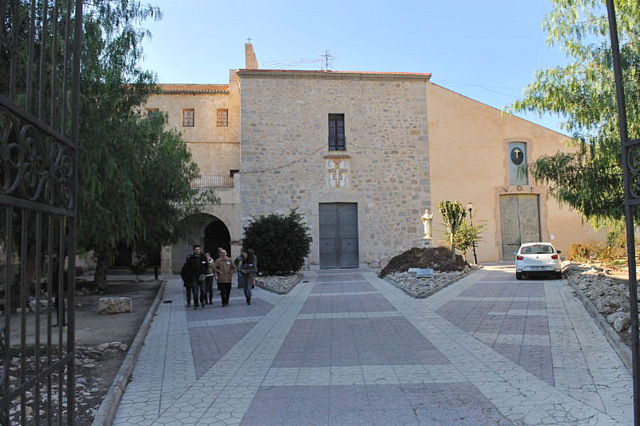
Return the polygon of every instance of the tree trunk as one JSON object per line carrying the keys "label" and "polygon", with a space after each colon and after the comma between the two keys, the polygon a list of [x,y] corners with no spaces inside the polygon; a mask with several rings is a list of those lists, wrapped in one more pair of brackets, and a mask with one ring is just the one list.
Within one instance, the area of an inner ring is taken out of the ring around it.
{"label": "tree trunk", "polygon": [[450,235],[450,240],[452,256],[452,262],[455,262],[456,258],[455,247],[455,234],[452,232]]}
{"label": "tree trunk", "polygon": [[97,286],[100,291],[106,291],[107,287],[107,277],[109,257],[109,250],[102,250],[100,251],[96,251],[96,255],[97,259],[96,269],[94,277],[94,282]]}

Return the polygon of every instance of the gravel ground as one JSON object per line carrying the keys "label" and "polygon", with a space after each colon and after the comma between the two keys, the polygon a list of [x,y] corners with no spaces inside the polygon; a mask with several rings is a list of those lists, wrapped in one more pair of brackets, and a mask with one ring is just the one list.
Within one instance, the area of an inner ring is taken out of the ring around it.
{"label": "gravel ground", "polygon": [[[75,411],[76,425],[90,425],[97,410],[101,403],[110,384],[111,377],[105,377],[99,373],[100,369],[104,369],[106,363],[110,363],[114,359],[117,368],[128,348],[125,343],[113,342],[91,347],[77,346],[75,359],[76,373]],[[44,381],[39,386],[40,404],[38,408],[40,415],[44,415],[50,392],[52,405],[57,407],[59,399],[58,375],[54,373],[50,383]],[[34,421],[35,399],[34,392],[26,392],[25,412],[27,425]],[[17,383],[21,373],[21,361],[20,357],[14,357],[9,368],[9,383]],[[18,398],[10,409],[10,424],[23,424],[22,420],[20,400]],[[26,356],[24,364],[27,374],[35,370],[36,356]],[[67,420],[60,421],[54,412],[53,419],[54,424],[63,424]],[[45,366],[47,362],[47,356],[40,356],[39,362]],[[66,406],[66,396],[63,395],[64,406]],[[62,413],[66,417],[66,408]],[[66,381],[66,376],[62,379]]]}
{"label": "gravel ground", "polygon": [[[75,311],[76,323],[75,336],[76,347],[75,367],[76,371],[75,414],[75,425],[91,425],[95,415],[126,355],[129,347],[158,292],[160,281],[150,280],[142,282],[124,281],[109,282],[107,291],[104,295],[91,286],[80,286],[76,292],[76,307]],[[20,397],[13,401],[9,409],[11,424],[35,424],[35,409],[41,413],[40,423],[45,410],[49,412],[47,405],[49,398],[53,407],[58,407],[58,376],[56,372],[51,382],[51,392],[46,379],[38,384],[39,408],[35,406],[36,389],[32,388],[27,392],[24,406],[26,422],[22,422],[21,403]],[[98,311],[99,299],[105,296],[129,296],[133,302],[133,312],[111,315],[100,315]],[[9,368],[8,381],[14,387],[23,373],[20,355],[17,349]],[[54,328],[54,342],[56,342],[49,362],[43,348],[39,359],[40,367],[55,363],[58,358],[57,337],[58,328]],[[36,362],[35,351],[25,354],[24,371],[25,377],[32,377]],[[52,424],[65,424],[66,418],[60,422],[55,411]],[[63,417],[66,404],[66,395],[63,395]],[[19,317],[14,317],[12,324],[20,324]],[[19,335],[12,337],[12,341],[19,341]],[[33,330],[29,328],[27,338]],[[66,389],[66,378],[62,380]]]}

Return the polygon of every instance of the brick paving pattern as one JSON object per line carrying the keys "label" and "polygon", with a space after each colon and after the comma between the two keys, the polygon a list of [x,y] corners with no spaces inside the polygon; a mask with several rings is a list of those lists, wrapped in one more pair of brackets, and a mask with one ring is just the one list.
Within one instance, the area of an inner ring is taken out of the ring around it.
{"label": "brick paving pattern", "polygon": [[483,268],[426,299],[413,299],[367,270],[306,272],[305,281],[287,295],[275,295],[256,288],[253,305],[245,305],[241,290],[233,289],[230,306],[222,309],[218,303],[196,311],[186,309],[180,281],[170,280],[165,297],[173,302],[161,304],[116,416],[115,425],[165,424],[178,425],[431,425],[436,424],[469,425],[549,424],[592,425],[632,424],[632,380],[628,372],[564,280],[516,280],[512,268],[495,266]]}

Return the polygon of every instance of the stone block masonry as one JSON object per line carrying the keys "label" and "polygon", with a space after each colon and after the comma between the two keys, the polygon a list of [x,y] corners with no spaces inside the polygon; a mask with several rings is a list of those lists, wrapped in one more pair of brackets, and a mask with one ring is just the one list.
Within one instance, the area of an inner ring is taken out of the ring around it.
{"label": "stone block masonry", "polygon": [[[311,229],[313,241],[309,264],[319,263],[319,231],[318,204],[323,203],[358,203],[358,240],[360,264],[366,266],[376,262],[385,263],[393,256],[411,247],[421,232],[420,217],[425,208],[430,208],[426,86],[428,74],[407,74],[269,71],[239,71],[241,80],[241,158],[243,183],[240,193],[244,222],[262,214],[287,213],[296,207],[305,216]],[[328,114],[344,114],[346,151],[330,151],[328,141]],[[337,170],[327,167],[327,157],[340,156],[342,171],[348,175],[337,184],[329,175]]]}

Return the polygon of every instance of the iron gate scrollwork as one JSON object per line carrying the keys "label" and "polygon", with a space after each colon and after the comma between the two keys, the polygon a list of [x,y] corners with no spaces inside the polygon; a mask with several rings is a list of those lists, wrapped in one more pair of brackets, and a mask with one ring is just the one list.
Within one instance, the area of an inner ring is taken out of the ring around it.
{"label": "iron gate scrollwork", "polygon": [[0,315],[0,424],[73,424],[75,401],[74,339],[75,335],[75,286],[77,147],[79,106],[79,80],[82,28],[82,0],[1,0],[0,27]]}

